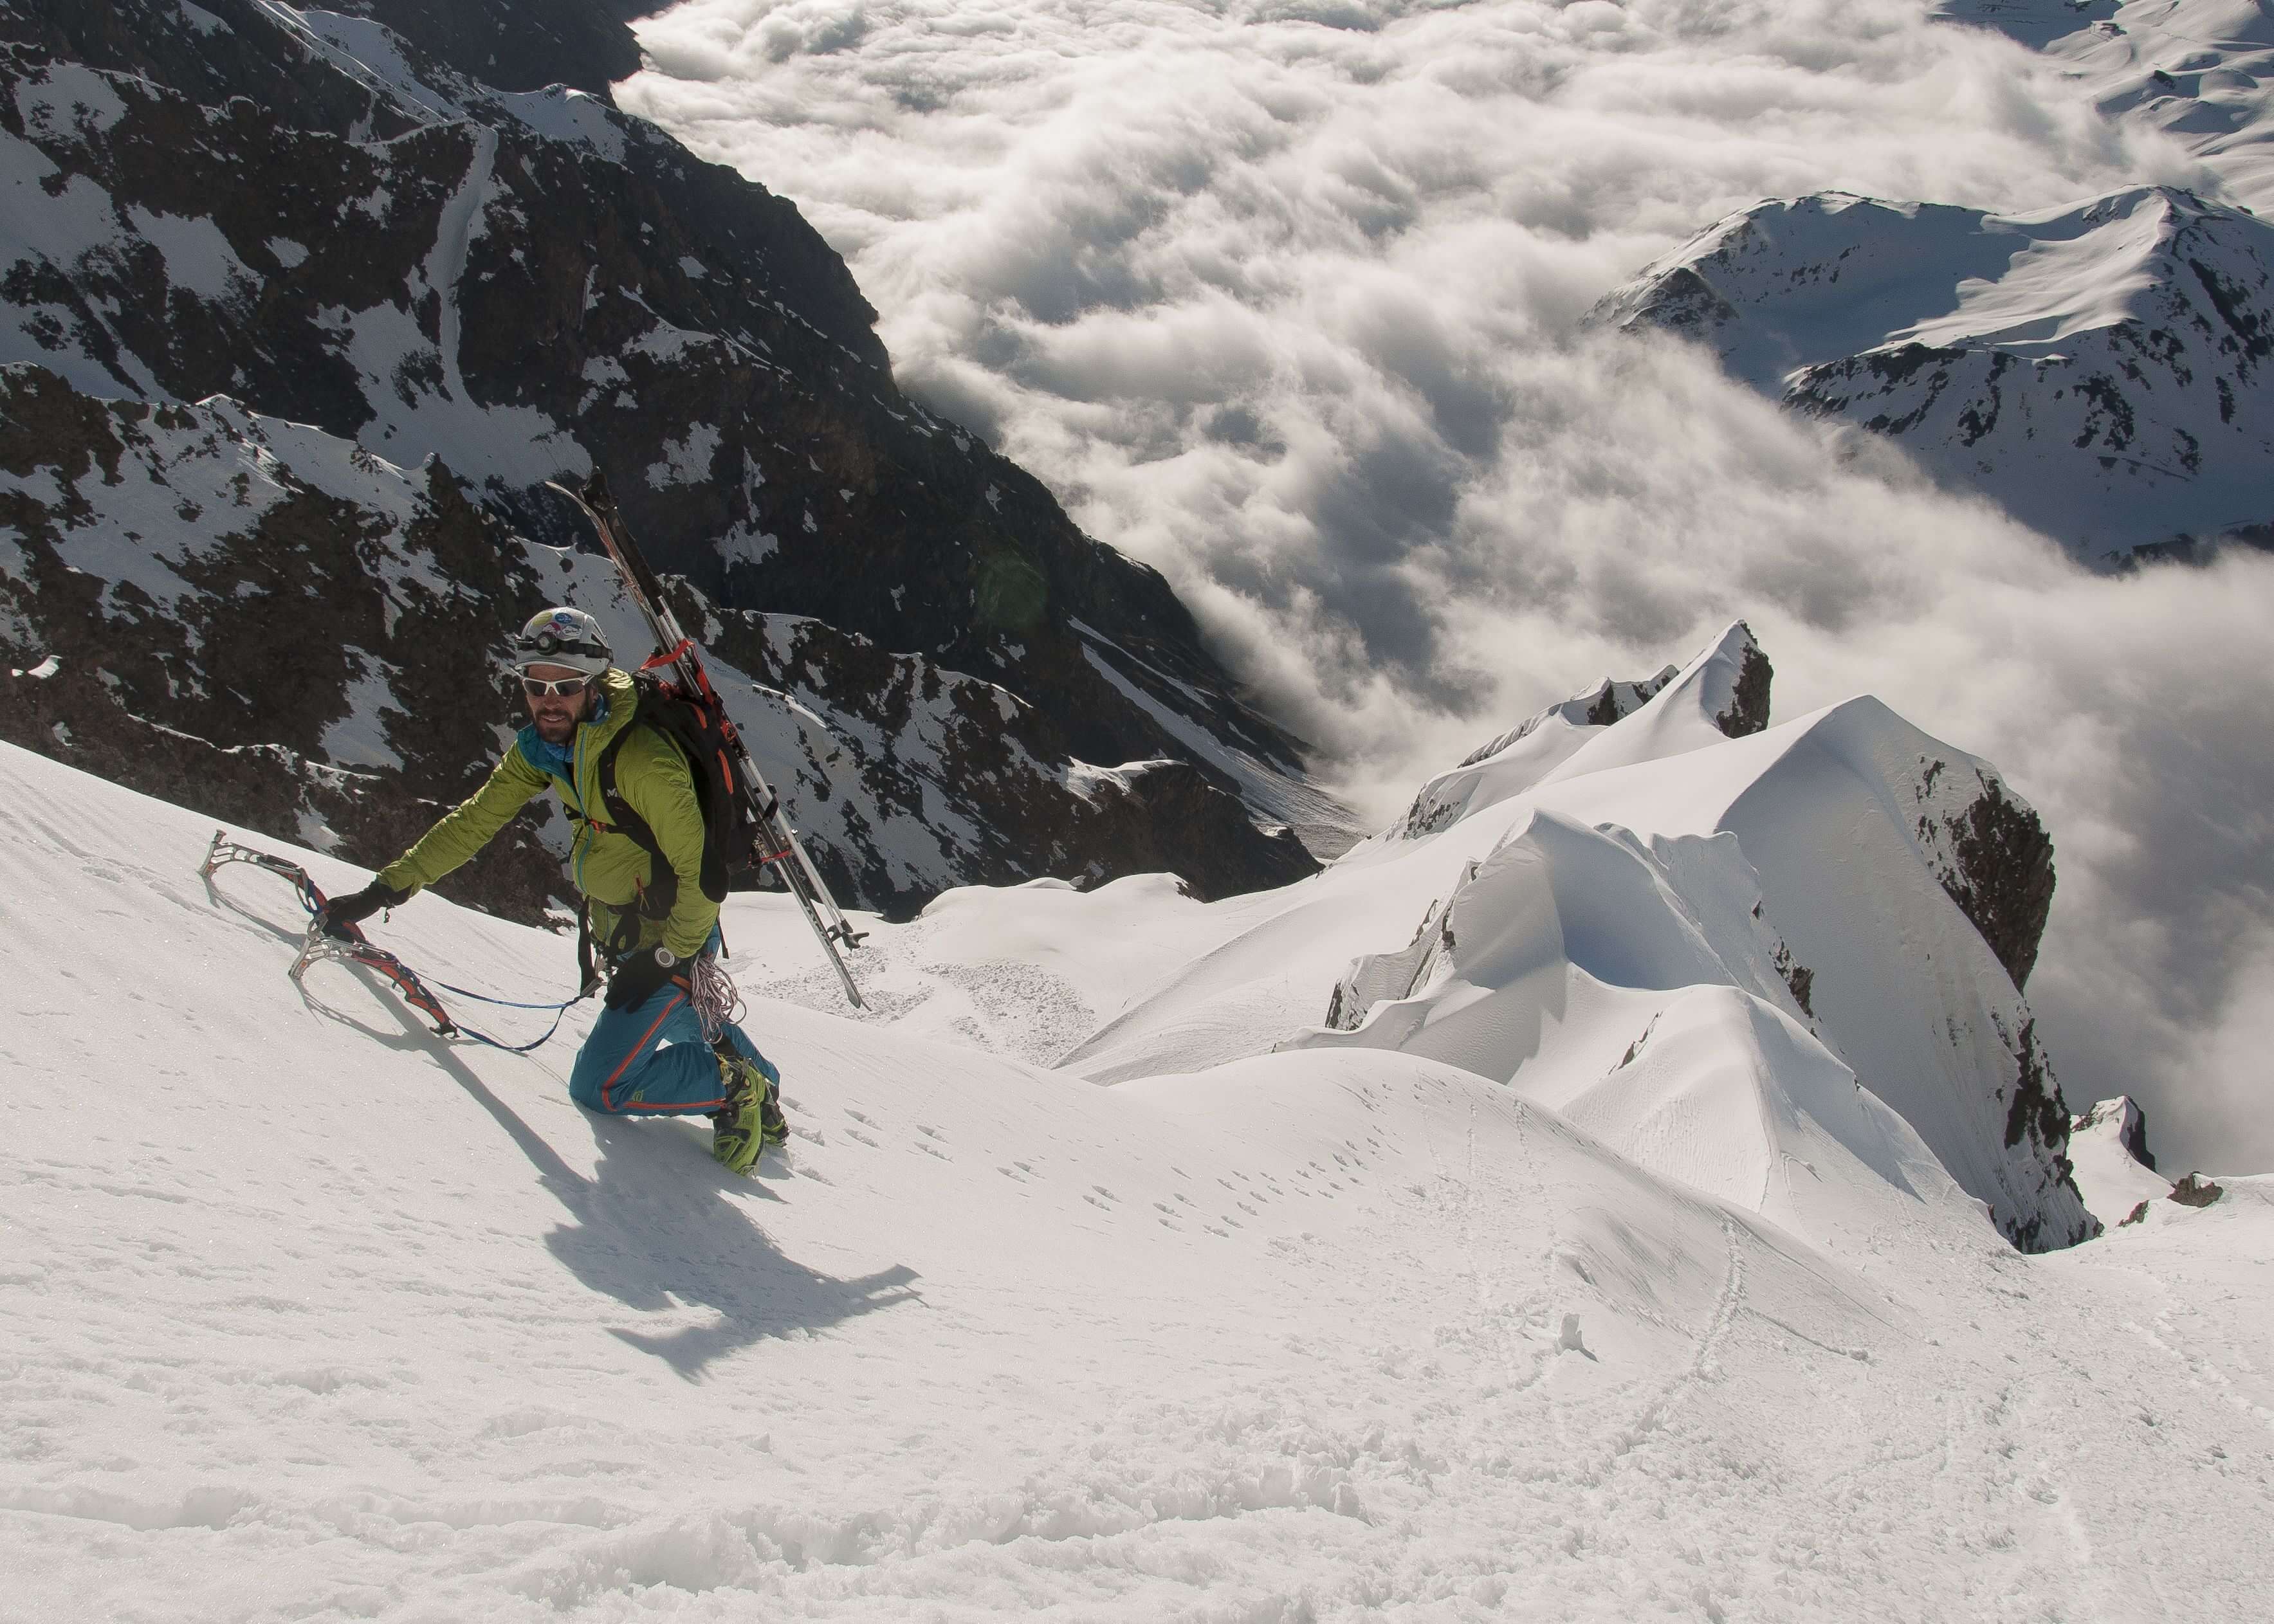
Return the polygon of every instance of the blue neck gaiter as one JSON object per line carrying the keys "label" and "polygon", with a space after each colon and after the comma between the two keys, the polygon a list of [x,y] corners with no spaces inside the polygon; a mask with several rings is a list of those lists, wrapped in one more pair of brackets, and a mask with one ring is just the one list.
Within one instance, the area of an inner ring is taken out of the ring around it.
{"label": "blue neck gaiter", "polygon": [[[576,735],[572,733],[568,742],[555,744],[543,739],[532,723],[521,730],[520,740],[523,754],[537,768],[566,782],[573,782],[571,769]],[[606,692],[596,690],[593,713],[580,726],[593,726],[606,720],[607,713],[607,701]]]}

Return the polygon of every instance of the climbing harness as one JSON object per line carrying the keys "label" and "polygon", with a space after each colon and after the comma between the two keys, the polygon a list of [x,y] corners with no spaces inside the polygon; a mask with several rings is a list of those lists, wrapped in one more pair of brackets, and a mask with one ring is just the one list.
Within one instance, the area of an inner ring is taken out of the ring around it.
{"label": "climbing harness", "polygon": [[[305,999],[308,996],[303,977],[312,964],[329,960],[360,966],[388,978],[404,1002],[433,1021],[439,1037],[473,1042],[514,1054],[526,1054],[555,1036],[569,1010],[596,989],[597,983],[589,980],[575,998],[552,1004],[506,1000],[436,981],[431,987],[460,997],[502,1008],[555,1012],[553,1023],[542,1036],[528,1043],[511,1044],[456,1021],[424,980],[396,955],[372,943],[358,926],[348,924],[346,938],[328,935],[315,921],[328,900],[298,864],[228,839],[225,831],[217,831],[199,874],[209,879],[219,867],[230,862],[246,861],[290,881],[312,921],[289,974]],[[726,989],[731,1000],[734,991],[729,981]]]}

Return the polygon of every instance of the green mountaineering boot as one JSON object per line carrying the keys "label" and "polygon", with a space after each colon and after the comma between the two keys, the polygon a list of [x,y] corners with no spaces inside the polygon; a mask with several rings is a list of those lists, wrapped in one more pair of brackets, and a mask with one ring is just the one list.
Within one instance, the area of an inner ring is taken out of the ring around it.
{"label": "green mountaineering boot", "polygon": [[778,1084],[766,1070],[736,1054],[722,1053],[718,1059],[726,1090],[726,1108],[712,1116],[714,1124],[713,1157],[732,1172],[749,1173],[766,1147],[786,1142],[786,1124],[778,1102]]}

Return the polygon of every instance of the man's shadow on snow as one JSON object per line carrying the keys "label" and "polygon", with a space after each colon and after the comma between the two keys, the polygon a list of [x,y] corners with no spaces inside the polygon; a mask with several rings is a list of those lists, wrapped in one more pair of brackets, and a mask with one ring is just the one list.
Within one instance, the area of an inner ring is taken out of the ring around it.
{"label": "man's shadow on snow", "polygon": [[[601,1154],[591,1177],[576,1172],[395,995],[390,983],[364,966],[343,964],[395,1023],[395,1030],[369,1024],[300,989],[307,1006],[391,1049],[428,1057],[490,1116],[531,1163],[543,1184],[576,1221],[548,1233],[547,1248],[581,1282],[644,1313],[702,1304],[718,1312],[716,1323],[658,1334],[612,1328],[617,1338],[669,1364],[682,1378],[696,1381],[713,1361],[767,1337],[821,1329],[870,1312],[921,1298],[912,1289],[915,1272],[900,1265],[852,1280],[825,1275],[785,1258],[731,1195],[758,1193],[779,1201],[765,1184],[727,1173],[708,1156],[708,1118],[636,1121],[583,1112]],[[296,945],[302,939],[220,893],[207,878],[211,898]]]}
{"label": "man's shadow on snow", "polygon": [[542,1176],[577,1222],[552,1230],[546,1245],[584,1283],[645,1313],[701,1304],[719,1313],[716,1322],[660,1333],[616,1329],[611,1333],[632,1347],[662,1358],[684,1378],[697,1380],[712,1362],[768,1336],[823,1328],[879,1309],[920,1299],[912,1288],[915,1272],[900,1265],[850,1280],[822,1274],[783,1256],[732,1195],[761,1191],[779,1200],[763,1184],[727,1172],[709,1157],[707,1117],[634,1120],[585,1112],[601,1156],[589,1179],[567,1171]]}

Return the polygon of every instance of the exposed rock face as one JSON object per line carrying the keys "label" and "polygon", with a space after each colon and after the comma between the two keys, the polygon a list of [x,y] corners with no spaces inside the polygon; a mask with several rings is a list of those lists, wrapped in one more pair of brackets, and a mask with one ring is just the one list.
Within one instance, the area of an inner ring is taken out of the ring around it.
{"label": "exposed rock face", "polygon": [[1721,222],[1603,301],[1592,319],[1615,327],[1660,329],[1713,346],[1733,373],[1800,413],[1842,419],[1898,441],[1949,485],[1980,490],[2092,562],[2118,560],[2137,547],[2248,538],[2274,515],[2262,470],[2274,453],[2274,228],[2248,212],[2167,187],[2140,187],[2077,207],[2012,217],[1929,204],[1894,204],[1837,193],[1763,203]]}
{"label": "exposed rock face", "polygon": [[[579,602],[601,615],[621,655],[637,649],[639,630],[603,560],[516,538],[437,462],[407,471],[320,433],[214,400],[192,408],[90,400],[41,368],[0,367],[0,641],[35,646],[59,662],[51,677],[15,679],[21,703],[0,711],[0,735],[147,791],[375,864],[391,856],[486,773],[516,712],[494,665],[501,632],[548,602]],[[714,681],[806,828],[824,874],[842,895],[900,914],[960,879],[1108,878],[1158,868],[1178,872],[1204,897],[1299,877],[1316,866],[1290,832],[1265,831],[1186,763],[1162,760],[1104,770],[1081,763],[1051,718],[1001,688],[809,619],[719,609],[681,580],[674,611],[711,648]],[[567,831],[551,820],[444,883],[445,892],[528,919],[564,891],[555,854]]]}
{"label": "exposed rock face", "polygon": [[2052,842],[2036,812],[2011,799],[2001,784],[1989,783],[1962,820],[1949,825],[1956,860],[1954,871],[1945,876],[1945,889],[1978,929],[2019,988],[2025,988],[2037,959],[2055,886]]}
{"label": "exposed rock face", "polygon": [[2018,989],[2024,989],[2036,963],[2056,883],[2052,840],[2038,816],[1992,772],[1977,763],[1953,770],[1946,759],[1921,757],[1910,788],[1917,808],[1914,834],[1947,893],[1988,944]]}
{"label": "exposed rock face", "polygon": [[[495,726],[507,713],[490,659],[500,605],[538,601],[538,585],[497,523],[439,465],[410,474],[285,425],[280,444],[228,402],[193,408],[91,400],[40,368],[0,367],[0,643],[40,650],[58,662],[51,678],[12,680],[0,708],[0,735],[149,793],[306,843],[370,856],[398,849],[479,780],[498,750]],[[530,920],[562,888],[557,855],[545,849],[536,826],[516,826],[478,868],[444,884],[445,893]],[[335,460],[330,488],[303,480],[285,465],[295,437]]]}
{"label": "exposed rock face", "polygon": [[[802,626],[797,722],[775,727],[794,808],[847,901],[902,910],[958,882],[1112,875],[1170,853],[1210,894],[1288,879],[1309,865],[1298,842],[1256,826],[1321,799],[1302,783],[1299,744],[1247,706],[1161,576],[1082,537],[1037,482],[900,395],[858,288],[793,207],[589,94],[526,87],[533,75],[604,87],[630,59],[621,6],[484,0],[365,0],[354,16],[222,0],[0,0],[0,163],[17,199],[0,229],[0,336],[18,541],[0,534],[0,657],[15,667],[63,653],[68,674],[42,706],[94,680],[121,719],[79,703],[73,737],[124,770],[139,757],[140,718],[228,748],[275,746],[307,767],[377,771],[355,800],[448,804],[494,755],[501,705],[486,664],[504,628],[553,597],[608,587],[552,553],[591,539],[543,479],[601,468],[657,568],[683,574],[721,625]],[[391,855],[369,831],[406,821],[342,814],[329,827],[358,859]],[[260,827],[297,827],[312,778],[295,768]],[[402,715],[378,755],[349,749],[377,715]],[[479,725],[438,724],[442,696],[473,694]],[[10,736],[56,749],[52,729],[9,721]],[[458,538],[429,549],[420,525]]]}
{"label": "exposed rock face", "polygon": [[1714,716],[1715,726],[1729,738],[1742,738],[1765,730],[1768,725],[1773,669],[1766,653],[1755,643],[1747,642],[1742,651],[1741,665],[1734,695],[1728,708]]}
{"label": "exposed rock face", "polygon": [[331,9],[377,21],[432,58],[445,64],[467,78],[510,92],[538,90],[553,83],[565,85],[612,102],[611,86],[639,71],[641,52],[626,22],[660,6],[610,3],[606,0],[546,0],[540,5],[499,6],[457,0],[340,0]]}

